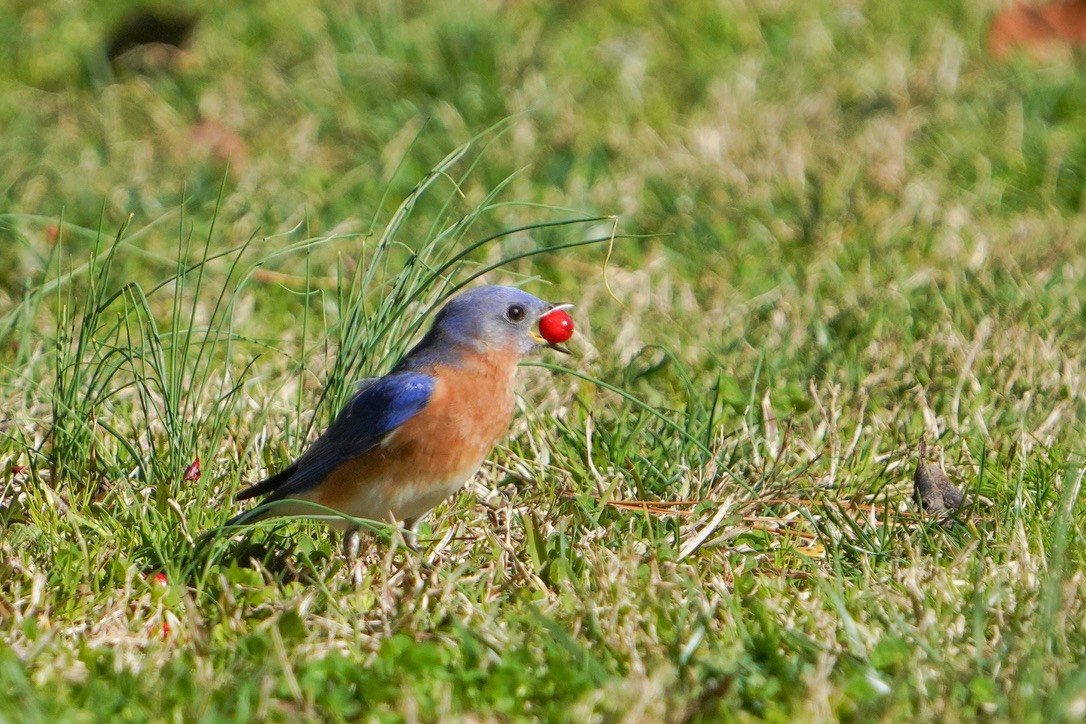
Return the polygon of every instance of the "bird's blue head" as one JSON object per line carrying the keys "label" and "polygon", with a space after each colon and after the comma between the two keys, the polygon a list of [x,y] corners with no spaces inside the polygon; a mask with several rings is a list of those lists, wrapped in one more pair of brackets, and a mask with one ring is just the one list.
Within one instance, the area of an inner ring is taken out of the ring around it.
{"label": "bird's blue head", "polygon": [[566,350],[556,344],[547,342],[536,330],[541,317],[556,309],[572,306],[549,303],[519,289],[502,286],[483,286],[466,291],[454,297],[439,311],[429,332],[408,357],[421,363],[432,357],[444,357],[446,350],[453,352],[467,348],[477,352],[514,352],[521,357],[541,347],[549,347],[565,352]]}
{"label": "bird's blue head", "polygon": [[449,301],[437,316],[433,326],[448,338],[461,340],[474,346],[501,349],[515,348],[522,356],[542,346],[558,347],[541,338],[537,330],[539,319],[557,308],[572,306],[549,303],[519,289],[502,286],[482,286],[463,292]]}

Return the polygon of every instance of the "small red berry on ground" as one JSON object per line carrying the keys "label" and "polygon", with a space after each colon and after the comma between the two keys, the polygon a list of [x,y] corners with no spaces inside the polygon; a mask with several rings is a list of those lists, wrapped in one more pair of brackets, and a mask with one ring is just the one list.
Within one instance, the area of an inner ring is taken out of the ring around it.
{"label": "small red berry on ground", "polygon": [[191,482],[199,480],[201,475],[200,460],[198,456],[187,468],[184,475],[184,479]]}

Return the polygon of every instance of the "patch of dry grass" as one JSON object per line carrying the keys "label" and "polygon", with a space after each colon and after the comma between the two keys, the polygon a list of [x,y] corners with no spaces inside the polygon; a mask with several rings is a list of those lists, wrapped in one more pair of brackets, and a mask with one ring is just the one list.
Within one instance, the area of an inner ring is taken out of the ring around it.
{"label": "patch of dry grass", "polygon": [[[501,719],[1078,719],[1083,709],[1082,399],[1085,157],[1082,65],[995,65],[981,50],[989,4],[692,3],[674,7],[624,1],[556,9],[545,2],[406,9],[386,4],[208,10],[179,65],[154,74],[110,73],[94,45],[122,8],[78,12],[62,4],[0,11],[21,33],[0,55],[4,215],[0,217],[0,453],[0,708],[28,718]],[[377,539],[358,588],[317,523],[265,527],[195,550],[191,541],[229,516],[233,491],[299,452],[359,375],[386,370],[451,283],[512,258],[484,275],[577,303],[577,356],[524,367],[518,421],[469,488],[434,511],[416,555]],[[920,516],[910,497],[920,438],[971,503],[948,521]],[[197,455],[201,479],[182,480]]]}

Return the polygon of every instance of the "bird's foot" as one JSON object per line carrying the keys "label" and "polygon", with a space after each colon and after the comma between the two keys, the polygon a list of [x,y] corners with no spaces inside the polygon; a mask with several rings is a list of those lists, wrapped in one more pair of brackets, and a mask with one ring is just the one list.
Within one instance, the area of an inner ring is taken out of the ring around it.
{"label": "bird's foot", "polygon": [[418,529],[426,516],[424,515],[404,521],[402,532],[402,540],[405,547],[416,553],[422,552],[418,542]]}
{"label": "bird's foot", "polygon": [[363,533],[360,527],[351,527],[343,533],[342,552],[351,582],[354,587],[360,587],[363,581],[364,561],[359,555]]}
{"label": "bird's foot", "polygon": [[361,529],[358,527],[351,527],[344,532],[342,542],[342,553],[347,562],[352,562],[357,559],[361,543]]}

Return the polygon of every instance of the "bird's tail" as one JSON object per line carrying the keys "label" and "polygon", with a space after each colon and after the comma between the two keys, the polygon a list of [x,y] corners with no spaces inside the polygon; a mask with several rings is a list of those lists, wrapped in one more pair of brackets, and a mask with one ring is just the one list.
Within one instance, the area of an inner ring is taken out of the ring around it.
{"label": "bird's tail", "polygon": [[260,505],[235,515],[224,523],[201,534],[197,542],[197,547],[201,547],[210,541],[221,536],[228,537],[236,532],[233,528],[257,522],[269,516],[270,512],[266,506]]}
{"label": "bird's tail", "polygon": [[263,505],[258,506],[242,512],[228,519],[221,527],[226,528],[245,525],[257,522],[268,517],[271,513],[268,507]]}

